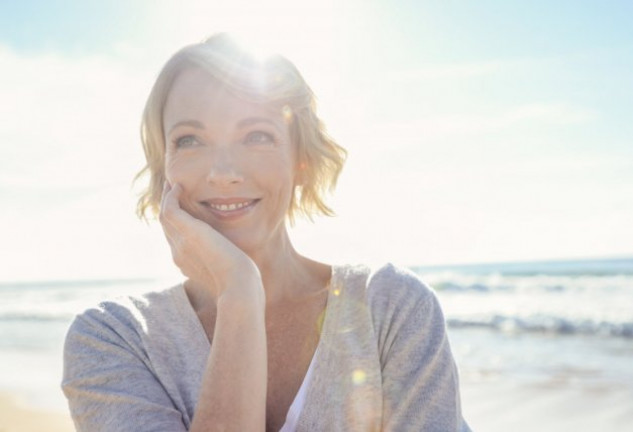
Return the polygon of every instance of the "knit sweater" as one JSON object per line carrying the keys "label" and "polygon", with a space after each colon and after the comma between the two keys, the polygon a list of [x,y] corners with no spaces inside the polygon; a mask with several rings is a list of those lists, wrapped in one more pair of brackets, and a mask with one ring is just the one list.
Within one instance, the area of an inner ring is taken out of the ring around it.
{"label": "knit sweater", "polygon": [[[457,370],[449,347],[443,314],[432,290],[411,273],[387,264],[374,272],[363,266],[334,266],[323,324],[313,370],[298,423],[297,431],[445,431],[466,432],[470,430],[461,415]],[[62,386],[78,431],[186,431],[191,424],[210,348],[205,332],[189,302],[183,285],[165,290],[103,303],[77,316],[67,334],[64,353],[64,374]]]}

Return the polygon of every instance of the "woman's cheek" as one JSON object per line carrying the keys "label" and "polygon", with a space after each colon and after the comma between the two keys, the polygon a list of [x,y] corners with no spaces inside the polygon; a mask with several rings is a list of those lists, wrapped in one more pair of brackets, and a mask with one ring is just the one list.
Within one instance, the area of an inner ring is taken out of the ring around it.
{"label": "woman's cheek", "polygon": [[179,202],[181,208],[192,216],[196,218],[196,206],[195,206],[190,194],[188,194],[186,190],[183,190],[183,194],[182,194],[180,199]]}

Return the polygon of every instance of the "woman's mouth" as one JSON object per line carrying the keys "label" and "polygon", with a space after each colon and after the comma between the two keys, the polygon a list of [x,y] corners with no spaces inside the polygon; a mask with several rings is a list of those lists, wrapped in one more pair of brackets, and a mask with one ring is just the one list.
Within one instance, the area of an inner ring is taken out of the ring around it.
{"label": "woman's mouth", "polygon": [[202,201],[201,204],[208,209],[216,217],[223,220],[234,219],[238,218],[250,212],[250,210],[261,200],[257,199],[231,198],[233,199],[214,199],[206,201]]}
{"label": "woman's mouth", "polygon": [[209,205],[212,209],[222,211],[230,211],[238,209],[240,209],[249,205],[253,201],[245,201],[243,202],[234,203],[228,204],[221,204],[209,203]]}

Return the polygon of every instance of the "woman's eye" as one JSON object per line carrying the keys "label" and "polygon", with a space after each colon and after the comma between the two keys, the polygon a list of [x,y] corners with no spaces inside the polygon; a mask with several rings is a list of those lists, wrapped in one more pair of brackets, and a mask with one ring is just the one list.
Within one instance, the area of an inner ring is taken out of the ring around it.
{"label": "woman's eye", "polygon": [[246,138],[246,143],[255,144],[270,144],[274,143],[274,139],[273,135],[266,132],[260,131],[256,131],[248,134]]}
{"label": "woman's eye", "polygon": [[198,144],[198,143],[197,139],[193,136],[189,135],[188,136],[184,136],[179,138],[174,141],[175,146],[178,148],[188,148]]}

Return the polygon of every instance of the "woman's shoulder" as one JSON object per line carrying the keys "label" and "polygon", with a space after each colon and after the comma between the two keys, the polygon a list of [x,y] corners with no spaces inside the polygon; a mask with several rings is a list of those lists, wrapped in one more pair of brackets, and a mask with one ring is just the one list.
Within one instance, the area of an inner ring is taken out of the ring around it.
{"label": "woman's shoulder", "polygon": [[126,333],[142,333],[147,331],[148,322],[154,321],[158,317],[168,315],[183,307],[183,297],[186,298],[181,285],[177,285],[166,289],[145,292],[140,294],[114,297],[106,299],[76,315],[69,329],[69,334],[76,333],[94,332],[115,333],[121,334]]}
{"label": "woman's shoulder", "polygon": [[377,265],[347,265],[335,266],[335,271],[339,284],[363,289],[365,297],[372,298],[379,298],[393,301],[404,300],[411,302],[427,299],[432,299],[435,295],[433,289],[429,286],[416,274],[408,268],[391,263],[385,263]]}
{"label": "woman's shoulder", "polygon": [[435,317],[442,322],[442,311],[434,290],[412,271],[404,267],[390,263],[385,263],[378,265],[346,265],[334,266],[330,299],[332,304],[342,304],[356,310],[358,304],[366,304],[365,310],[377,326],[401,320],[408,316],[421,314],[426,317]]}
{"label": "woman's shoulder", "polygon": [[374,316],[390,317],[394,315],[407,315],[415,310],[425,313],[432,313],[440,307],[435,294],[432,288],[423,281],[419,276],[409,269],[388,263],[374,269],[368,278],[367,289],[367,297]]}
{"label": "woman's shoulder", "polygon": [[182,285],[176,285],[165,289],[146,291],[141,293],[130,295],[121,295],[104,299],[95,305],[78,314],[78,317],[85,316],[91,316],[95,317],[100,316],[120,316],[122,317],[127,315],[139,317],[139,315],[145,315],[154,313],[178,302],[182,289]]}

